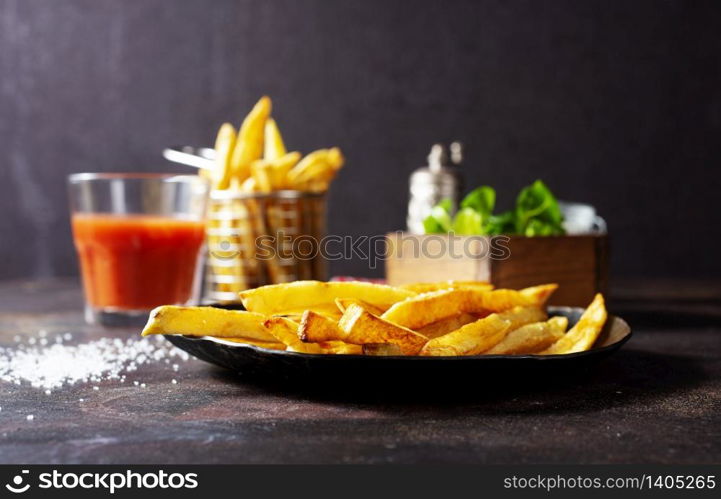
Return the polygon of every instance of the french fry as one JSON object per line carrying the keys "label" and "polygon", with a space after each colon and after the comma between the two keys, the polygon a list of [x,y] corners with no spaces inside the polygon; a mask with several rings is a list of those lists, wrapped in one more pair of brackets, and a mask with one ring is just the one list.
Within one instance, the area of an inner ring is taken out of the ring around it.
{"label": "french fry", "polygon": [[286,313],[298,313],[308,309],[315,310],[325,307],[331,310],[336,309],[335,300],[339,298],[354,298],[370,304],[380,308],[387,308],[398,301],[415,295],[412,291],[404,290],[385,285],[354,281],[344,282],[298,281],[294,282],[265,286],[240,292],[239,296],[244,306],[248,310],[267,315]]}
{"label": "french fry", "polygon": [[357,299],[349,298],[339,298],[335,300],[335,303],[341,313],[341,315],[350,304],[355,304],[360,306],[369,312],[375,315],[382,315],[384,311],[383,309]]}
{"label": "french fry", "polygon": [[586,309],[577,323],[560,339],[541,354],[563,354],[579,352],[587,350],[591,348],[598,337],[604,326],[607,319],[607,312],[605,308],[604,298],[601,294],[597,294],[592,302]]}
{"label": "french fry", "polygon": [[557,284],[548,284],[518,291],[507,289],[501,289],[485,292],[474,292],[471,290],[458,290],[462,292],[465,291],[469,297],[464,311],[470,313],[480,313],[484,311],[495,312],[502,312],[518,306],[529,307],[542,307],[553,292],[557,288]]}
{"label": "french fry", "polygon": [[212,307],[198,307],[160,306],[151,311],[148,321],[142,333],[143,336],[159,334],[198,336],[210,336],[226,338],[240,338],[274,343],[275,339],[263,325],[265,319],[263,315],[245,311],[229,310]]}
{"label": "french fry", "polygon": [[301,190],[307,187],[307,184],[315,179],[327,181],[334,176],[337,171],[341,168],[344,162],[344,158],[339,148],[332,148],[330,149],[320,149],[309,154],[305,157],[294,167],[288,172],[288,181],[290,185]]}
{"label": "french fry", "polygon": [[547,318],[547,314],[543,309],[536,307],[527,307],[517,306],[512,309],[496,314],[501,318],[510,322],[509,332],[513,330],[531,323],[545,321]]}
{"label": "french fry", "polygon": [[568,322],[568,318],[559,316],[560,317],[553,317],[547,321],[528,324],[519,328],[509,332],[499,343],[482,353],[492,355],[531,354],[542,351],[560,339],[564,335]]}
{"label": "french fry", "polygon": [[319,149],[308,154],[300,160],[298,164],[291,169],[288,174],[288,182],[292,185],[294,185],[301,182],[301,175],[305,176],[305,172],[311,168],[316,169],[316,164],[326,165],[327,161],[328,149]]}
{"label": "french fry", "polygon": [[461,313],[461,314],[434,322],[416,330],[418,333],[422,334],[430,339],[436,338],[445,335],[481,318],[477,315],[465,313]]}
{"label": "french fry", "polygon": [[324,316],[310,310],[306,310],[303,315],[297,333],[298,336],[302,342],[306,342],[317,343],[331,341],[345,341],[346,334],[339,326],[337,322]]}
{"label": "french fry", "polygon": [[389,343],[368,343],[362,345],[362,351],[363,355],[374,356],[398,356],[402,355],[401,348],[397,345]]}
{"label": "french fry", "polygon": [[246,178],[240,185],[233,186],[234,189],[245,193],[252,193],[260,191],[256,180],[253,176]]}
{"label": "french fry", "polygon": [[323,353],[323,349],[318,344],[312,343],[305,343],[301,342],[297,334],[298,324],[283,317],[272,317],[264,321],[264,325],[272,336],[277,340],[287,346],[286,350],[295,352],[308,353]]}
{"label": "french fry", "polygon": [[371,314],[358,305],[350,304],[346,309],[338,324],[346,334],[344,341],[355,344],[376,343],[391,343],[397,345],[404,355],[416,355],[429,339],[409,329],[391,323]]}
{"label": "french fry", "polygon": [[459,315],[466,310],[470,292],[466,290],[455,290],[451,289],[431,292],[418,295],[396,303],[387,310],[381,317],[386,320],[404,327],[415,330],[437,321]]}
{"label": "french fry", "polygon": [[490,312],[501,312],[511,309],[516,306],[531,306],[538,307],[542,306],[553,291],[558,287],[554,284],[535,287],[520,291],[501,289],[489,291],[479,288],[444,289],[418,295],[395,304],[382,315],[383,319],[414,330],[424,327],[432,323],[465,313],[485,315]]}
{"label": "french fry", "polygon": [[263,159],[252,162],[250,168],[251,176],[254,180],[259,192],[268,193],[272,192],[273,188],[270,169],[270,164]]}
{"label": "french fry", "polygon": [[493,289],[493,285],[484,281],[463,281],[450,280],[446,281],[418,283],[413,283],[398,286],[401,288],[410,290],[420,294],[437,291],[451,289],[474,289],[480,291],[489,291]]}
{"label": "french fry", "polygon": [[318,343],[323,352],[327,354],[346,355],[360,355],[364,353],[361,345],[352,344],[339,341],[329,341],[320,343]]}
{"label": "french fry", "polygon": [[215,144],[216,157],[215,162],[215,167],[211,176],[213,187],[215,189],[223,190],[228,188],[231,176],[231,156],[236,144],[237,135],[234,127],[229,123],[224,123],[220,128],[218,132]]}
{"label": "french fry", "polygon": [[449,356],[476,355],[492,347],[501,341],[511,326],[511,322],[502,318],[497,314],[492,314],[484,318],[466,325],[457,330],[429,341],[419,353],[423,356]]}
{"label": "french fry", "polygon": [[539,307],[543,306],[558,287],[558,285],[554,283],[546,284],[525,288],[519,291],[522,295],[530,299],[531,305]]}
{"label": "french fry", "polygon": [[227,342],[239,344],[244,344],[251,345],[267,349],[274,350],[278,350],[282,351],[286,350],[286,345],[276,341],[270,342],[261,341],[253,340],[242,338],[223,338],[213,337],[214,340],[221,342]]}
{"label": "french fry", "polygon": [[241,183],[250,176],[250,168],[252,163],[261,158],[264,151],[264,145],[265,123],[271,112],[272,104],[270,98],[263,96],[255,105],[251,111],[247,116],[240,127],[235,147],[231,157],[232,175]]}
{"label": "french fry", "polygon": [[286,154],[274,160],[268,161],[270,179],[273,190],[278,190],[285,189],[289,187],[287,179],[288,172],[297,164],[301,157],[300,152],[294,151]]}
{"label": "french fry", "polygon": [[269,161],[277,160],[286,154],[286,149],[281,135],[278,126],[273,118],[268,118],[265,124],[264,133],[264,151],[263,158]]}

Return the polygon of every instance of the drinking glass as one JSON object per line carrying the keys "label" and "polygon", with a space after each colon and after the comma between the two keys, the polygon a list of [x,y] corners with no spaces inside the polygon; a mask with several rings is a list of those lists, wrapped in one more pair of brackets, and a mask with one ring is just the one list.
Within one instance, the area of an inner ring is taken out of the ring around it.
{"label": "drinking glass", "polygon": [[79,261],[85,300],[85,318],[88,323],[115,326],[140,325],[147,319],[148,312],[156,306],[170,304],[198,304],[200,299],[202,260],[204,253],[205,215],[209,186],[205,179],[192,175],[143,174],[130,173],[79,173],[68,176],[72,231]]}

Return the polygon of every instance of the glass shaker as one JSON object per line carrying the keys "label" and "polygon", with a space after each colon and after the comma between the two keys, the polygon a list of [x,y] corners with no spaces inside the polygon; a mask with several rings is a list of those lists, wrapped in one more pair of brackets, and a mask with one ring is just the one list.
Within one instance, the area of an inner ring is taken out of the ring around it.
{"label": "glass shaker", "polygon": [[424,234],[423,220],[430,214],[433,207],[442,200],[447,199],[451,201],[453,213],[456,211],[462,189],[462,179],[458,167],[462,161],[462,145],[458,142],[453,142],[450,147],[450,162],[445,146],[441,144],[434,144],[428,156],[428,165],[417,169],[411,174],[409,182],[410,194],[407,219],[407,228],[410,233],[417,234]]}

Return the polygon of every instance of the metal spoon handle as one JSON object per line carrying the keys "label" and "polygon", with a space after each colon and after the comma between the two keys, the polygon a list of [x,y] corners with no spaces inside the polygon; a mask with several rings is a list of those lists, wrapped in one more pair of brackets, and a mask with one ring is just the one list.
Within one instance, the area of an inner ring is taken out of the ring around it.
{"label": "metal spoon handle", "polygon": [[190,146],[173,146],[164,149],[162,153],[164,158],[169,161],[180,164],[197,168],[206,169],[213,169],[215,165],[215,150],[211,148],[197,148]]}

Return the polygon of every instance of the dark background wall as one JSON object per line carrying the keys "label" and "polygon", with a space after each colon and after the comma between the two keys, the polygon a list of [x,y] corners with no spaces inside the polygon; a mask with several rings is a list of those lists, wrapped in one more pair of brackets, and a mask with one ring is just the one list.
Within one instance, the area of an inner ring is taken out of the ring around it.
{"label": "dark background wall", "polygon": [[[83,171],[170,170],[159,155],[166,144],[211,144],[218,124],[226,119],[238,122],[261,94],[273,96],[277,118],[289,146],[306,152],[320,146],[341,145],[349,162],[331,192],[330,231],[341,234],[375,234],[404,227],[408,174],[420,164],[434,141],[459,139],[467,143],[466,185],[494,184],[507,204],[521,186],[542,177],[561,198],[594,203],[608,222],[614,240],[613,271],[615,275],[721,277],[717,209],[721,183],[721,1],[567,1],[255,0],[0,0],[0,278],[65,275],[77,272],[68,226],[64,180],[67,173]],[[337,262],[333,272],[367,274],[364,262]]]}

